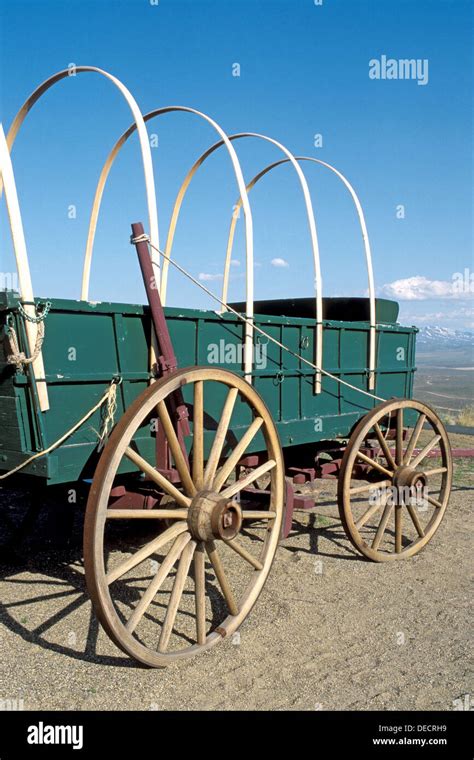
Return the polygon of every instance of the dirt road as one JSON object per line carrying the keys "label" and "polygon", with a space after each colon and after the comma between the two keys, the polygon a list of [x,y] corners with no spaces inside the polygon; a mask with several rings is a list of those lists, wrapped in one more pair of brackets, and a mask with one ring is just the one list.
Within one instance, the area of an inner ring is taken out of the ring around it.
{"label": "dirt road", "polygon": [[[116,710],[223,709],[322,710],[345,709],[452,709],[474,704],[468,653],[470,649],[470,617],[469,578],[472,573],[472,511],[474,503],[474,479],[470,460],[457,460],[452,499],[444,523],[427,549],[410,561],[378,565],[362,560],[352,549],[337,519],[334,482],[326,481],[318,489],[316,511],[297,514],[292,534],[283,542],[260,600],[234,641],[226,641],[206,654],[165,670],[144,670],[119,652],[98,627],[85,594],[81,550],[81,514],[76,509],[72,537],[64,549],[59,545],[64,532],[56,514],[44,514],[15,557],[2,557],[0,609],[1,623],[0,707],[16,701],[26,709],[97,709]],[[4,491],[0,493],[3,535],[9,532],[24,510],[23,497]]]}

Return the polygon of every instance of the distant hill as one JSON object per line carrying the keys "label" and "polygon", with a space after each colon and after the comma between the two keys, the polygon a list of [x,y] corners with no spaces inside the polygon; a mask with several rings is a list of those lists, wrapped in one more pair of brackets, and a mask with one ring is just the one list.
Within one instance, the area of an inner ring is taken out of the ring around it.
{"label": "distant hill", "polygon": [[448,348],[455,349],[472,347],[474,344],[474,331],[453,329],[437,326],[426,326],[421,328],[417,336],[417,349],[430,350],[441,348]]}
{"label": "distant hill", "polygon": [[474,425],[474,384],[473,380],[474,364],[474,331],[451,329],[438,326],[427,326],[420,329],[416,341],[416,366],[414,396],[432,405],[438,410],[445,422],[452,424]]}

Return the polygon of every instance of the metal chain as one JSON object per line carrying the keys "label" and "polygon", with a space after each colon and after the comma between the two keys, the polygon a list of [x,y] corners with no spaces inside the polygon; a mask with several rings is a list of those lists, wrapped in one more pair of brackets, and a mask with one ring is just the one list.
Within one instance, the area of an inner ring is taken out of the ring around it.
{"label": "metal chain", "polygon": [[29,322],[34,324],[38,324],[44,321],[48,315],[52,305],[50,301],[46,301],[45,303],[38,302],[35,307],[36,314],[35,318],[29,315],[22,304],[18,302],[18,310],[25,320]]}
{"label": "metal chain", "polygon": [[37,326],[35,345],[31,357],[27,358],[26,354],[20,350],[18,338],[13,324],[8,324],[7,329],[7,334],[13,353],[7,357],[7,363],[14,364],[18,373],[23,374],[25,366],[33,364],[37,359],[41,352],[45,335],[45,327],[44,322],[51,308],[52,302],[48,301],[44,303],[38,302],[35,307],[36,316],[34,317],[28,314],[23,305],[19,302],[17,307],[19,314],[27,321]]}

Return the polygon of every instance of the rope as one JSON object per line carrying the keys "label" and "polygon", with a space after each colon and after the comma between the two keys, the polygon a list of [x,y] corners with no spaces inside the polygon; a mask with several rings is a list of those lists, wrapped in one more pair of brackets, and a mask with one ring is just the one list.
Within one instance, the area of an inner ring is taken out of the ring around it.
{"label": "rope", "polygon": [[34,349],[30,358],[27,358],[25,353],[20,350],[17,334],[13,326],[11,324],[7,329],[7,333],[10,344],[13,350],[12,354],[8,355],[7,359],[7,363],[14,364],[18,373],[24,374],[24,367],[35,362],[41,352],[42,346],[44,341],[45,333],[44,323],[40,322],[38,325]]}
{"label": "rope", "polygon": [[117,387],[122,382],[121,378],[120,381],[112,383],[108,391],[107,402],[105,409],[105,413],[103,416],[101,431],[99,435],[99,440],[98,451],[100,452],[104,447],[108,439],[110,432],[114,425],[115,416],[117,409]]}
{"label": "rope", "polygon": [[270,341],[316,371],[320,372],[324,375],[349,388],[374,400],[382,402],[386,401],[386,399],[364,390],[344,380],[321,368],[292,350],[255,324],[252,320],[248,319],[227,304],[195,278],[175,261],[173,260],[157,247],[152,244],[147,233],[136,237],[131,236],[130,241],[133,245],[140,242],[145,242],[191,281],[224,307],[235,315],[243,322],[253,327],[253,329],[265,337]]}
{"label": "rope", "polygon": [[[0,481],[21,470],[32,462],[48,454],[59,446],[69,437],[81,427],[83,423],[87,421],[102,405],[107,400],[106,422],[110,422],[110,413],[112,409],[114,413],[116,409],[116,393],[118,384],[116,380],[113,380],[106,392],[98,402],[69,430],[54,443],[47,448],[41,451],[36,453],[20,464],[11,470],[5,473],[0,475]],[[103,436],[103,430],[98,439],[102,442]]]}

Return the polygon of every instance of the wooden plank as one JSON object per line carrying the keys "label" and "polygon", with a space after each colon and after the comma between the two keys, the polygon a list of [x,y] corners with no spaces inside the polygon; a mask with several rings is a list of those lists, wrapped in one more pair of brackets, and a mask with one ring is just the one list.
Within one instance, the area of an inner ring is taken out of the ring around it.
{"label": "wooden plank", "polygon": [[[0,174],[3,180],[9,220],[18,273],[20,294],[23,301],[34,302],[34,297],[32,283],[29,266],[27,250],[15,181],[10,155],[2,125],[0,123]],[[48,394],[45,380],[45,373],[42,355],[41,352],[32,366],[34,376],[38,384],[37,388],[38,400],[41,411],[47,411],[49,407]],[[26,320],[25,324],[30,354],[33,354],[37,335],[37,325]],[[33,317],[35,312],[34,306],[26,306],[25,310]]]}

